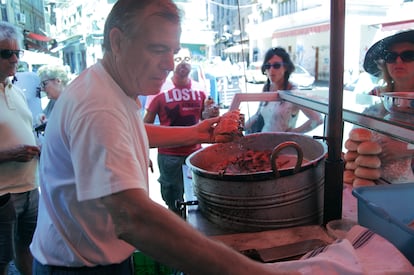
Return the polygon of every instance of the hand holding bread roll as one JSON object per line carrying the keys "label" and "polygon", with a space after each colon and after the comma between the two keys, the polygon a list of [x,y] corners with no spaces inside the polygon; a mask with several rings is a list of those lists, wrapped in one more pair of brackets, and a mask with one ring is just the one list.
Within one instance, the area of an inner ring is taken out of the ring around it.
{"label": "hand holding bread roll", "polygon": [[223,116],[221,116],[219,121],[214,129],[213,133],[214,135],[214,141],[217,142],[227,142],[237,136],[241,136],[242,135],[241,130],[242,127],[240,117],[240,111],[238,110],[232,110],[234,111],[230,111],[226,112]]}

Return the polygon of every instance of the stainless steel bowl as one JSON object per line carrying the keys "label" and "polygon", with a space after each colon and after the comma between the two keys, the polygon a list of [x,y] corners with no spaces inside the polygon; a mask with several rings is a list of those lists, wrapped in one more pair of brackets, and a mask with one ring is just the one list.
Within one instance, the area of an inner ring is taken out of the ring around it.
{"label": "stainless steel bowl", "polygon": [[407,113],[414,114],[414,92],[392,92],[388,93],[385,93],[381,96],[383,96],[383,102],[385,109],[391,113]]}

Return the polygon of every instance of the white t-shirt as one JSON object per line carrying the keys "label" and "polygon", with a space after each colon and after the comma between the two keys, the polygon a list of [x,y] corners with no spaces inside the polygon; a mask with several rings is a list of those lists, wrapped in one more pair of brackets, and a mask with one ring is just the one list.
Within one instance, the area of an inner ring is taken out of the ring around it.
{"label": "white t-shirt", "polygon": [[298,118],[299,110],[298,106],[289,102],[283,101],[277,101],[275,102],[269,102],[264,106],[261,107],[261,113],[263,117],[264,121],[264,125],[262,131],[263,132],[285,132],[291,129],[296,128],[296,123]]}
{"label": "white t-shirt", "polygon": [[[7,83],[6,86],[0,85],[0,150],[6,150],[23,144],[30,145],[36,145],[36,141],[32,129],[32,116],[27,104],[26,99],[22,91],[11,83]],[[9,193],[19,193],[29,191],[37,188],[37,179],[36,175],[38,159],[34,158],[28,162],[23,162],[9,161],[0,163],[0,196]]]}
{"label": "white t-shirt", "polygon": [[117,238],[110,215],[101,203],[99,198],[128,189],[140,188],[148,191],[149,144],[137,101],[126,95],[107,73],[102,65],[99,63],[86,70],[66,88],[57,101],[46,129],[44,144],[42,150],[40,170],[41,176],[41,192],[39,206],[39,218],[31,249],[34,257],[43,264],[63,266],[86,266],[105,265],[122,262],[132,254],[136,248]]}

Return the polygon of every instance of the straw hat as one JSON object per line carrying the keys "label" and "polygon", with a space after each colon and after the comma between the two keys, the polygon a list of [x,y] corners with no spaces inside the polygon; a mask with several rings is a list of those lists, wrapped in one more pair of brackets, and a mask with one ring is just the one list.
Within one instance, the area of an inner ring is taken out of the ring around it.
{"label": "straw hat", "polygon": [[381,72],[378,66],[378,62],[383,59],[385,52],[393,45],[397,43],[407,42],[414,43],[414,30],[409,30],[407,31],[400,32],[382,39],[377,42],[370,47],[365,56],[363,66],[365,71],[375,76],[379,76],[380,72]]}

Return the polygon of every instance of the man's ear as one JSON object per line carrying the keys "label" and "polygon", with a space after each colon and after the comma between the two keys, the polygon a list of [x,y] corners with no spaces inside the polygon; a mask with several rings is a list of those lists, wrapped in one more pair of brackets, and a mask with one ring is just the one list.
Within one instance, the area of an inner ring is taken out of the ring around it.
{"label": "man's ear", "polygon": [[117,28],[114,28],[110,30],[109,36],[111,47],[111,51],[112,49],[113,54],[118,55],[120,52],[122,47],[121,46],[122,41],[124,36],[121,30]]}

